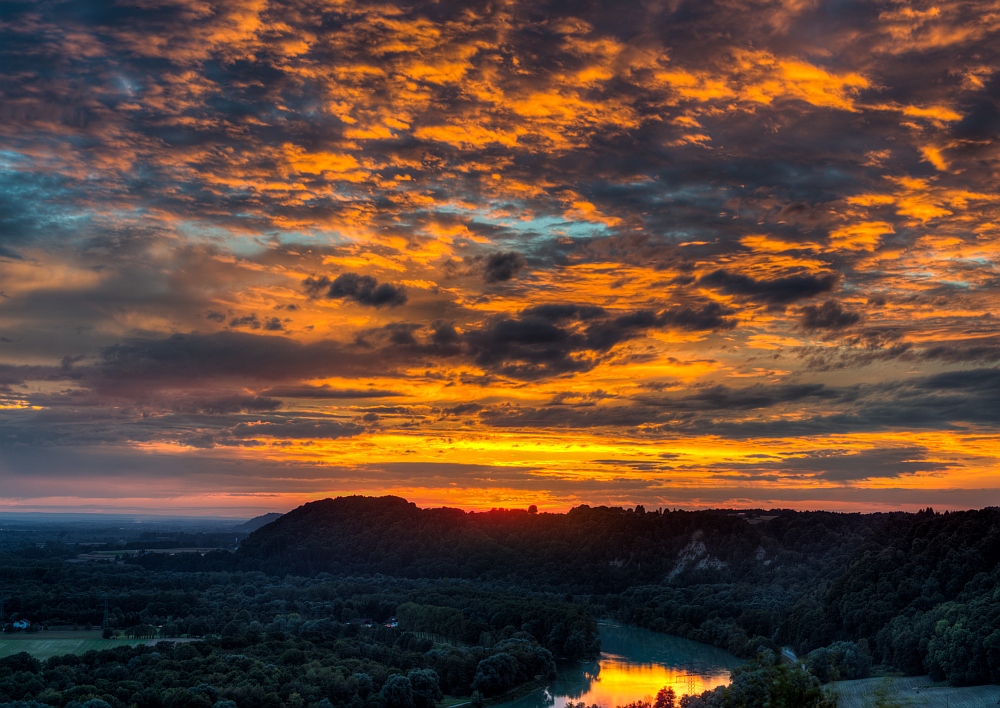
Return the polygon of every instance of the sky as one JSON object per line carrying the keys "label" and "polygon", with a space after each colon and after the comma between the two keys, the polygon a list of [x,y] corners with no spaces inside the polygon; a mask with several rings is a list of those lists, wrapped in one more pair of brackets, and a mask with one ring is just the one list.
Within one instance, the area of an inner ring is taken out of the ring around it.
{"label": "sky", "polygon": [[350,0],[17,0],[0,5],[0,510],[245,514],[286,510],[313,499],[352,493],[397,494],[425,506],[566,508],[586,504],[857,510],[982,507],[1000,502],[1000,1],[700,0],[355,2]]}

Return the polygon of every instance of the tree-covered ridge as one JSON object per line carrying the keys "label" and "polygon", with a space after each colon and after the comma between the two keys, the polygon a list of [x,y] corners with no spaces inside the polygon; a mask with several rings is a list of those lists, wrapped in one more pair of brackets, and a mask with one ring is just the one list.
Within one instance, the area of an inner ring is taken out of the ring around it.
{"label": "tree-covered ridge", "polygon": [[522,510],[497,510],[479,514],[448,508],[422,509],[397,497],[344,497],[305,504],[245,540],[234,560],[239,567],[258,569],[275,574],[313,574],[319,572],[358,574],[380,573],[400,577],[443,578],[520,581],[551,588],[562,587],[577,594],[618,591],[643,580],[657,581],[674,566],[675,558],[696,531],[707,535],[717,551],[732,559],[751,557],[764,538],[741,518],[708,512],[679,512],[662,515],[625,513],[620,509],[578,507],[565,514],[532,514]]}

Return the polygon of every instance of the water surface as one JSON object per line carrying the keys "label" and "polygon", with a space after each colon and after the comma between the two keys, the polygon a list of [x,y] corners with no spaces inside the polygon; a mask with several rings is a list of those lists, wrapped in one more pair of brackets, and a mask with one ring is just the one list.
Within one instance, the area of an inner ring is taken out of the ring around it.
{"label": "water surface", "polygon": [[724,650],[682,638],[610,623],[601,623],[602,652],[598,661],[587,663],[564,663],[559,665],[558,676],[550,685],[519,700],[504,704],[501,708],[563,708],[567,702],[583,702],[588,705],[596,704],[604,708],[613,708],[641,699],[651,699],[662,687],[671,686],[677,695],[695,694],[729,683],[731,670],[742,663],[738,658]]}

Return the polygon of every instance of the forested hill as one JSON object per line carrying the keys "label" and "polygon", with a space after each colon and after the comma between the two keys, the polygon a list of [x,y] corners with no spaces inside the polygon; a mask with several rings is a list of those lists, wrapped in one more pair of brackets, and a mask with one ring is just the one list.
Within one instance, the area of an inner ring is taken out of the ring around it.
{"label": "forested hill", "polygon": [[789,644],[801,652],[848,640],[875,662],[911,673],[929,672],[958,684],[1000,680],[1000,510],[864,514],[779,511],[739,514],[727,511],[665,512],[581,506],[565,514],[533,514],[518,509],[469,514],[455,509],[421,509],[397,497],[347,497],[306,504],[250,536],[226,564],[276,575],[375,574],[414,578],[468,578],[583,596],[624,621],[708,641],[746,655],[763,644]]}
{"label": "forested hill", "polygon": [[939,572],[948,574],[939,591],[946,598],[954,597],[977,572],[992,570],[1000,558],[1000,509],[951,513],[842,514],[823,512],[652,511],[582,506],[563,514],[534,514],[524,510],[495,510],[481,514],[446,508],[422,509],[401,498],[352,496],[305,504],[246,538],[235,559],[240,567],[275,574],[313,575],[319,572],[386,575],[415,578],[457,578],[527,582],[534,586],[583,594],[604,594],[646,584],[688,585],[692,582],[719,581],[757,582],[778,575],[800,583],[824,577],[848,595],[858,591],[857,583],[877,582],[871,572],[893,572],[894,592],[909,594]]}
{"label": "forested hill", "polygon": [[399,497],[374,498],[357,496],[323,500],[301,506],[245,540],[238,555],[241,567],[264,570],[273,574],[313,574],[320,572],[359,574],[380,573],[399,577],[529,581],[533,585],[565,589],[587,594],[619,591],[641,582],[656,582],[675,569],[678,556],[694,540],[695,552],[711,545],[713,557],[702,563],[702,568],[717,566],[716,556],[748,573],[761,564],[754,560],[762,545],[770,545],[767,534],[741,517],[707,512],[637,513],[620,509],[579,507],[566,514],[531,514],[523,510],[497,510],[485,513],[469,513],[450,508],[421,509]]}

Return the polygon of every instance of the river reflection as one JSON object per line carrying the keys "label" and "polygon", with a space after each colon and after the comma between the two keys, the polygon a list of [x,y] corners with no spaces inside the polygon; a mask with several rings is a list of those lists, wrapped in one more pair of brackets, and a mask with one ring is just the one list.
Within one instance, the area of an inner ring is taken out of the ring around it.
{"label": "river reflection", "polygon": [[504,704],[503,708],[563,708],[567,702],[583,702],[588,705],[596,704],[604,708],[613,708],[641,699],[651,699],[662,687],[671,686],[678,696],[699,693],[730,682],[730,671],[742,662],[724,650],[681,638],[608,623],[601,623],[602,653],[598,661],[589,664],[571,663],[560,665],[557,678],[546,688],[516,701]]}

